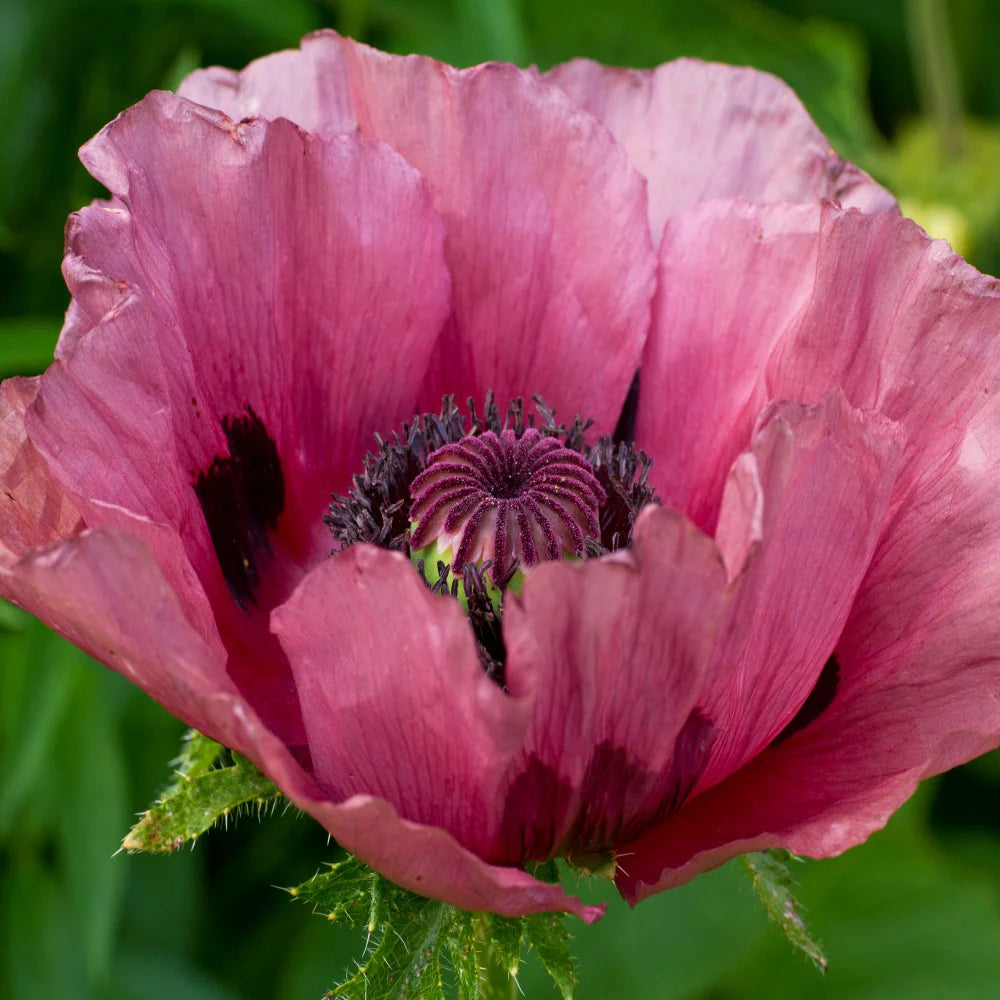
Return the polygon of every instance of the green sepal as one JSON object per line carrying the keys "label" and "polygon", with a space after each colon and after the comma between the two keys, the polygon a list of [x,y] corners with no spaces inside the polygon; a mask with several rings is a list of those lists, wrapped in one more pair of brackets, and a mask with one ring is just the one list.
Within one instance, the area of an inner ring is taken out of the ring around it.
{"label": "green sepal", "polygon": [[352,1000],[375,997],[399,1000],[416,997],[439,1000],[456,993],[463,1000],[485,1000],[514,994],[525,942],[536,949],[543,964],[565,998],[572,998],[577,976],[562,915],[554,914],[514,918],[464,911],[442,902],[424,898],[397,887],[349,855],[290,891],[294,897],[308,903],[331,920],[344,920],[366,929],[366,952],[342,981],[330,989],[325,997]]}
{"label": "green sepal", "polygon": [[144,813],[122,842],[124,850],[154,853],[170,852],[195,839],[221,820],[227,819],[235,810],[261,809],[267,802],[279,799],[280,794],[274,784],[246,759],[233,752],[230,766],[217,766],[226,752],[220,745],[192,731],[187,734],[180,754],[176,761],[174,777],[157,802]]}
{"label": "green sepal", "polygon": [[[370,915],[368,927],[369,949],[346,979],[329,990],[326,996],[330,998],[340,997],[355,1000],[377,997],[390,999],[445,997],[442,970],[442,948],[447,945],[451,908],[442,903],[420,897],[399,888],[373,873],[359,873],[353,884],[343,871],[334,871],[334,879],[348,895],[349,903],[336,901],[328,917],[360,910]],[[314,884],[313,901],[322,897],[332,901],[336,891],[336,885],[322,886],[322,874],[309,881]],[[368,893],[368,905],[359,907],[359,895]],[[301,886],[291,892],[301,898],[308,896]]]}
{"label": "green sepal", "polygon": [[800,912],[801,905],[793,893],[795,881],[790,870],[790,863],[799,860],[789,852],[781,850],[771,850],[743,855],[742,859],[750,877],[753,888],[772,922],[777,925],[793,948],[802,952],[821,973],[826,971],[828,963],[820,945],[812,936]]}
{"label": "green sepal", "polygon": [[618,867],[617,856],[614,851],[609,851],[597,852],[566,857],[565,861],[573,869],[586,876],[601,878],[607,881],[614,882]]}

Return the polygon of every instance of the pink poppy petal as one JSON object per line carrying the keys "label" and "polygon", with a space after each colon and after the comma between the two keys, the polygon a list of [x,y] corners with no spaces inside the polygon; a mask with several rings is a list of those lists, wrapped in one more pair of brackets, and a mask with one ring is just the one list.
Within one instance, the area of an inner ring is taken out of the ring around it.
{"label": "pink poppy petal", "polygon": [[225,673],[225,652],[218,643],[209,643],[188,624],[173,589],[163,578],[151,549],[136,537],[100,529],[31,553],[16,563],[0,558],[0,594],[37,614],[86,651],[134,681],[185,722],[251,757],[298,805],[319,820],[344,845],[399,885],[471,909],[487,909],[511,915],[558,910],[571,912],[592,923],[604,910],[567,897],[559,886],[539,882],[521,870],[490,865],[463,848],[445,832],[401,820],[386,802],[359,795],[340,805],[327,801],[280,741],[262,725],[251,708],[237,693]]}
{"label": "pink poppy petal", "polygon": [[553,68],[544,76],[562,88],[578,104],[605,123],[627,151],[634,165],[649,181],[649,212],[654,238],[658,238],[666,221],[708,199],[741,198],[760,203],[816,203],[828,199],[869,212],[895,208],[894,198],[858,168],[838,158],[789,86],[774,76],[752,69],[681,59],[647,70],[619,69],[580,59]]}
{"label": "pink poppy petal", "polygon": [[814,402],[838,385],[854,406],[878,411],[903,426],[909,437],[900,472],[900,494],[954,449],[962,439],[966,427],[1000,384],[1000,280],[981,274],[954,253],[944,241],[932,241],[914,222],[888,214],[867,216],[823,207],[811,300],[793,332],[778,344],[767,366],[766,379],[772,396]]}
{"label": "pink poppy petal", "polygon": [[[319,31],[302,38],[300,49],[279,51],[253,61],[240,71],[216,66],[196,69],[181,82],[177,90],[178,95],[205,106],[218,109],[235,121],[258,117],[267,119],[286,118],[310,133],[349,132],[357,128],[357,120],[347,62],[340,55],[340,44],[357,45],[349,39],[342,39],[331,31]],[[395,57],[380,53],[386,59]]]}
{"label": "pink poppy petal", "polygon": [[111,319],[116,311],[127,306],[135,287],[141,280],[139,264],[130,245],[132,238],[132,221],[128,210],[116,199],[95,201],[71,216],[67,223],[62,272],[72,298],[55,352],[56,358],[65,360],[71,357],[77,341],[104,320]]}
{"label": "pink poppy petal", "polygon": [[733,581],[734,599],[722,624],[698,707],[715,728],[716,737],[696,788],[714,785],[765,747],[788,725],[811,692],[840,635],[883,528],[900,452],[899,430],[881,416],[854,411],[838,392],[821,405],[776,404],[766,411],[751,448],[734,465],[723,498],[717,540]]}
{"label": "pink poppy petal", "polygon": [[814,280],[819,209],[812,206],[757,206],[742,202],[710,202],[667,222],[660,248],[658,284],[652,332],[644,354],[636,439],[654,458],[652,477],[664,502],[686,512],[702,530],[713,534],[723,487],[733,460],[748,444],[756,419],[769,397],[763,370],[779,339],[787,335],[808,302]]}
{"label": "pink poppy petal", "polygon": [[[176,529],[209,599],[239,687],[291,744],[303,740],[290,671],[268,627],[267,611],[289,593],[304,569],[327,553],[332,542],[320,519],[332,489],[345,487],[376,429],[386,430],[413,413],[424,372],[447,311],[449,281],[442,254],[443,232],[422,179],[402,159],[380,144],[350,136],[308,138],[288,122],[238,124],[169,94],[154,94],[115,121],[84,149],[83,158],[118,199],[86,208],[68,226],[67,279],[82,305],[71,313],[57,363],[43,377],[38,397],[26,416],[29,436],[64,485],[85,501],[88,524],[112,523],[110,510],[120,508]],[[238,496],[239,476],[265,476]],[[246,428],[237,446],[229,427]]]}
{"label": "pink poppy petal", "polygon": [[613,428],[637,364],[647,329],[653,282],[653,263],[643,184],[619,146],[599,123],[575,107],[560,90],[512,66],[492,64],[459,71],[427,58],[390,56],[325,31],[304,38],[300,54],[281,53],[258,62],[239,75],[214,70],[198,73],[182,86],[181,93],[237,113],[288,117],[314,131],[357,129],[390,144],[426,175],[447,229],[446,253],[454,284],[453,319],[442,342],[438,375],[428,387],[428,405],[437,405],[442,392],[479,396],[492,387],[501,401],[538,392],[566,418],[580,410],[607,431]]}
{"label": "pink poppy petal", "polygon": [[692,712],[726,600],[726,572],[716,546],[681,515],[666,508],[648,508],[638,519],[633,550],[586,563],[546,562],[527,572],[522,595],[506,600],[504,632],[508,655],[506,680],[512,695],[531,709],[531,725],[523,750],[508,773],[502,848],[508,857],[533,857],[607,849],[673,807],[687,794],[703,762],[704,742],[711,736],[703,718]]}
{"label": "pink poppy petal", "polygon": [[625,849],[630,853],[627,876],[620,874],[619,888],[632,901],[680,883],[742,851],[780,846],[811,857],[833,856],[867,839],[909,796],[920,781],[1000,745],[1000,623],[996,611],[1000,541],[994,528],[1000,509],[995,484],[1000,465],[1000,412],[994,402],[970,433],[963,457],[920,502],[901,516],[882,542],[837,648],[839,679],[832,701],[810,725],[766,751],[730,778],[693,799],[678,815]]}
{"label": "pink poppy petal", "polygon": [[941,242],[932,241],[914,224],[891,213],[868,215],[827,205],[819,209],[721,203],[708,204],[667,224],[660,250],[660,286],[643,364],[641,399],[637,424],[637,440],[656,458],[652,477],[666,501],[686,511],[704,530],[713,531],[726,470],[748,442],[756,413],[771,399],[793,399],[815,404],[839,386],[854,407],[875,410],[900,423],[909,434],[896,493],[902,497],[918,478],[957,445],[964,428],[998,382],[1000,353],[1000,283],[975,271]]}
{"label": "pink poppy petal", "polygon": [[228,727],[226,743],[245,754],[278,785],[294,804],[322,824],[343,847],[397,885],[428,897],[439,899],[468,910],[485,910],[511,916],[554,911],[570,912],[590,924],[604,914],[604,905],[584,905],[579,899],[567,896],[560,885],[541,882],[519,868],[490,864],[462,846],[445,830],[403,820],[389,802],[367,795],[355,795],[343,802],[330,802],[314,781],[239,696],[219,693],[211,703],[212,710]]}
{"label": "pink poppy petal", "polygon": [[344,847],[396,884],[422,895],[443,900],[466,910],[488,911],[510,916],[556,911],[569,912],[592,924],[604,914],[605,905],[585,905],[577,898],[567,896],[562,886],[540,881],[519,868],[490,864],[464,848],[444,830],[420,825],[400,819],[390,804],[383,800],[358,795],[339,806],[308,802],[300,798],[295,801],[325,826]]}
{"label": "pink poppy petal", "polygon": [[[141,291],[163,326],[177,325],[181,340],[160,350],[179,436],[197,439],[183,459],[200,469],[226,446],[219,421],[252,408],[262,419],[288,468],[288,510],[313,518],[335,481],[346,482],[376,430],[386,430],[412,414],[415,392],[448,307],[449,283],[442,259],[443,233],[420,177],[383,147],[344,135],[326,140],[304,135],[287,122],[238,124],[165,93],[151,95],[99,134],[80,154],[95,176],[109,186],[131,213],[131,257],[108,261],[108,225],[88,213],[72,231],[72,250],[88,262],[95,256],[102,271],[132,270],[136,256],[142,261]],[[359,390],[373,379],[384,389],[376,395]]]}
{"label": "pink poppy petal", "polygon": [[[200,634],[189,622],[174,589],[165,578],[150,545],[132,535],[113,530],[95,530],[30,551],[17,561],[0,560],[0,594],[37,616],[94,657],[126,676],[185,722],[220,740],[227,734],[206,704],[217,694],[235,691],[225,671],[225,652],[218,641]],[[185,558],[174,535],[172,545],[177,558]],[[166,528],[150,526],[164,536],[169,534]],[[163,537],[161,548],[171,547],[171,542]]]}
{"label": "pink poppy petal", "polygon": [[36,397],[39,378],[11,378],[0,384],[0,523],[4,525],[3,539],[0,547],[8,559],[19,558],[33,548],[66,538],[82,530],[83,524],[77,504],[51,475],[47,463],[27,437],[24,425],[24,414]]}
{"label": "pink poppy petal", "polygon": [[518,744],[526,719],[524,713],[485,674],[476,654],[472,630],[457,600],[431,593],[407,558],[399,554],[358,544],[329,559],[307,576],[288,602],[273,612],[273,627],[291,664],[299,694],[316,780],[338,802],[360,793],[384,797],[407,820],[447,829],[464,844],[481,855],[494,839],[501,772]]}

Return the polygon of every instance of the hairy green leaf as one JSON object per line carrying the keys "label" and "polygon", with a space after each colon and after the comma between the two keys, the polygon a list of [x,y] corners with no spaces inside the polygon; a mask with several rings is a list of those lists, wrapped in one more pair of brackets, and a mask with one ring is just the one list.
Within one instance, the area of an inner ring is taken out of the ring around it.
{"label": "hairy green leaf", "polygon": [[523,918],[525,935],[530,946],[535,949],[544,967],[566,1000],[572,1000],[578,980],[576,965],[570,947],[570,935],[565,925],[564,915],[552,913],[544,913]]}
{"label": "hairy green leaf", "polygon": [[771,921],[779,927],[791,945],[806,955],[818,970],[825,973],[827,960],[820,946],[811,935],[800,912],[800,904],[792,892],[795,882],[790,870],[789,863],[795,860],[795,856],[785,851],[774,850],[745,854],[742,859],[750,877],[755,892],[765,909]]}
{"label": "hairy green leaf", "polygon": [[447,904],[423,898],[390,885],[380,878],[385,891],[380,909],[381,920],[373,947],[359,963],[351,976],[328,993],[330,997],[344,997],[350,1000],[364,1000],[371,997],[383,997],[387,1000],[411,1000],[444,996],[441,962],[441,952],[451,918],[450,908]]}
{"label": "hairy green leaf", "polygon": [[525,918],[508,918],[489,913],[468,912],[400,889],[349,855],[289,892],[332,920],[343,920],[366,929],[365,953],[345,979],[327,992],[327,998],[341,997],[353,1000],[375,997],[438,1000],[455,993],[463,1000],[482,1000],[508,994],[518,977],[524,940],[538,949],[542,963],[565,997],[572,997],[577,977],[562,916],[551,914]]}
{"label": "hairy green leaf", "polygon": [[446,935],[446,944],[458,994],[461,1000],[478,1000],[482,995],[482,974],[476,947],[476,925],[480,915],[465,911],[455,910]]}
{"label": "hairy green leaf", "polygon": [[516,978],[520,967],[524,926],[523,919],[505,917],[487,913],[485,930],[492,943],[492,949],[497,961],[510,977]]}
{"label": "hairy green leaf", "polygon": [[374,883],[378,876],[368,867],[349,855],[342,861],[334,863],[304,883],[289,890],[291,896],[313,905],[314,909],[332,921],[343,920],[349,923],[368,927],[369,932],[374,930],[372,908]]}
{"label": "hairy green leaf", "polygon": [[183,778],[194,778],[206,773],[216,765],[224,751],[222,746],[194,729],[189,729],[182,738],[182,744],[178,756],[172,762],[176,777],[173,785],[181,784]]}
{"label": "hairy green leaf", "polygon": [[227,818],[236,810],[262,806],[267,802],[278,798],[280,794],[274,784],[248,761],[234,754],[232,766],[211,768],[212,746],[203,736],[188,741],[179,758],[181,767],[172,783],[154,806],[147,810],[125,838],[122,848],[153,853],[169,852],[195,839],[218,822]]}

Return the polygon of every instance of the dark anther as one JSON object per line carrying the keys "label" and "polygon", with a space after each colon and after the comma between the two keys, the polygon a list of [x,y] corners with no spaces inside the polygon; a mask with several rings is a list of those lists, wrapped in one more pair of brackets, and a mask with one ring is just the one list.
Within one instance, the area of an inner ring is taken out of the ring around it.
{"label": "dark anther", "polygon": [[193,487],[203,511],[220,568],[231,592],[242,608],[252,601],[259,582],[258,563],[262,553],[270,552],[268,532],[276,527],[285,503],[284,481],[278,451],[265,426],[252,407],[248,407],[245,415],[224,419],[222,423],[230,455],[215,457],[209,467],[198,475]]}
{"label": "dark anther", "polygon": [[832,703],[839,689],[840,675],[840,665],[835,653],[827,661],[814,687],[797,713],[793,718],[772,742],[771,746],[779,745],[814,722]]}
{"label": "dark anther", "polygon": [[591,545],[591,555],[597,555],[631,545],[634,524],[640,510],[649,503],[659,503],[655,491],[648,481],[652,460],[629,444],[613,442],[605,436],[587,451],[587,457],[606,496],[600,512],[600,534],[599,545]]}
{"label": "dark anther", "polygon": [[[346,495],[334,495],[328,512],[323,519],[342,548],[362,542],[393,550],[408,552],[410,484],[426,466],[430,454],[446,444],[461,440],[466,433],[464,420],[452,396],[444,399],[440,414],[419,414],[387,440],[376,435],[377,451],[365,454],[361,473],[353,476],[352,487]],[[492,405],[492,398],[488,397],[487,405]]]}

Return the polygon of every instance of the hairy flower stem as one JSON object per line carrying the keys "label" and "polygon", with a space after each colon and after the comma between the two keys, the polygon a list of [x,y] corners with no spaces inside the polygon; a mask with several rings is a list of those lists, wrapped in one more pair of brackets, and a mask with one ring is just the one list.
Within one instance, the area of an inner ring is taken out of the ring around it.
{"label": "hairy flower stem", "polygon": [[477,964],[480,971],[480,1000],[513,1000],[518,997],[517,980],[504,965],[501,955],[494,944],[490,926],[489,915],[484,914],[478,920],[475,938],[475,947]]}

